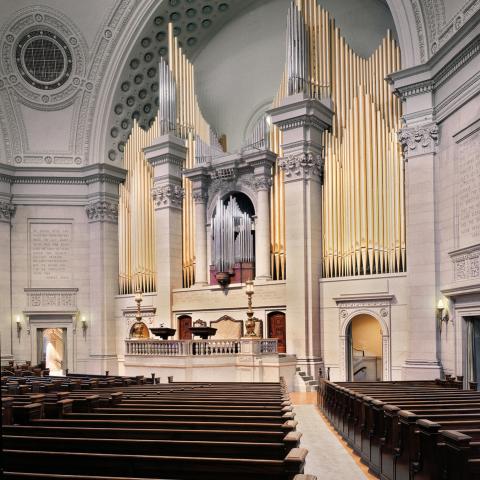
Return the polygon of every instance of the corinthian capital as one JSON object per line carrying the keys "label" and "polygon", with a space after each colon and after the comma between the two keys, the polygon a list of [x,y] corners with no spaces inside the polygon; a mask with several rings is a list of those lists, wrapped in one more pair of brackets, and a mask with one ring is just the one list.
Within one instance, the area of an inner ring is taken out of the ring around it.
{"label": "corinthian capital", "polygon": [[435,122],[422,125],[402,128],[398,134],[398,139],[402,147],[405,157],[407,158],[426,153],[433,153],[439,142],[439,127]]}
{"label": "corinthian capital", "polygon": [[86,213],[90,223],[93,222],[103,222],[118,223],[118,204],[103,200],[98,200],[100,201],[93,202],[89,204],[85,207]]}
{"label": "corinthian capital", "polygon": [[267,176],[261,175],[263,176],[255,176],[254,183],[254,187],[256,191],[269,190],[272,184],[272,181],[271,176]]}
{"label": "corinthian capital", "polygon": [[168,184],[156,186],[152,189],[152,195],[156,209],[171,207],[181,208],[184,195],[184,189],[180,185]]}
{"label": "corinthian capital", "polygon": [[299,154],[291,154],[279,159],[278,164],[285,173],[285,177],[288,179],[321,177],[323,166],[323,160],[321,154],[305,153],[301,153]]}
{"label": "corinthian capital", "polygon": [[9,202],[2,202],[4,201],[0,202],[0,221],[9,222],[13,216],[15,212],[16,208],[16,206]]}

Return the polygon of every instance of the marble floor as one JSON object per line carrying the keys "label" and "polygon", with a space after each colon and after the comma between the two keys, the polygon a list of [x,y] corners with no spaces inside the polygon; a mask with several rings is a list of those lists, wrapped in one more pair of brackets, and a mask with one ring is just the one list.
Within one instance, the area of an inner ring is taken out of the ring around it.
{"label": "marble floor", "polygon": [[343,440],[336,433],[323,417],[314,403],[314,395],[290,394],[298,423],[297,430],[303,434],[301,442],[301,446],[309,450],[304,473],[317,476],[318,480],[368,480],[376,478],[369,474],[366,468]]}

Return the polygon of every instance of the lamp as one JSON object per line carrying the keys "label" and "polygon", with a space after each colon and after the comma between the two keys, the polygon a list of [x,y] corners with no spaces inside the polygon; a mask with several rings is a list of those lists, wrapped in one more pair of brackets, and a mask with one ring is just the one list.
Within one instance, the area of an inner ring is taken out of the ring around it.
{"label": "lamp", "polygon": [[249,280],[245,282],[246,284],[246,294],[248,298],[247,315],[247,320],[245,324],[246,328],[246,337],[257,337],[255,330],[255,320],[253,316],[254,313],[252,307],[252,297],[254,293],[253,282],[252,280]]}
{"label": "lamp", "polygon": [[88,326],[87,321],[85,315],[82,315],[81,318],[81,324],[84,338],[86,338],[86,333]]}
{"label": "lamp", "polygon": [[16,315],[15,320],[16,325],[17,329],[17,336],[20,341],[20,337],[22,328],[22,323],[20,315]]}
{"label": "lamp", "polygon": [[449,314],[448,310],[445,306],[443,299],[440,299],[437,304],[436,310],[437,312],[437,320],[439,324],[441,330],[441,324],[444,320],[447,324],[449,320]]}

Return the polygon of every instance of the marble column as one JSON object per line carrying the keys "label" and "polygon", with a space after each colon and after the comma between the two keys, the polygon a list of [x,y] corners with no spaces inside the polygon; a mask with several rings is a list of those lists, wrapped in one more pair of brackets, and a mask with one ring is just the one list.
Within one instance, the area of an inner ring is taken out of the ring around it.
{"label": "marble column", "polygon": [[272,122],[278,126],[283,133],[283,158],[279,159],[279,165],[284,171],[286,230],[286,255],[287,353],[296,354],[298,364],[302,370],[317,378],[319,368],[322,364],[319,280],[321,276],[322,228],[321,176],[323,168],[322,147],[322,132],[331,126],[333,111],[325,104],[301,94],[286,98],[282,105],[270,111]]}
{"label": "marble column", "polygon": [[195,241],[195,286],[204,286],[208,285],[207,234],[207,214],[208,188],[210,181],[210,177],[205,167],[195,167],[184,174],[192,183],[192,190],[195,212],[195,231],[194,235]]}
{"label": "marble column", "polygon": [[415,123],[402,129],[398,137],[404,149],[406,165],[406,195],[407,268],[409,329],[409,338],[407,359],[403,367],[403,379],[408,380],[439,378],[440,368],[438,356],[438,336],[436,314],[437,290],[435,216],[435,159],[439,136],[439,127],[431,121]]}
{"label": "marble column", "polygon": [[85,171],[86,182],[88,187],[88,203],[85,207],[89,225],[89,258],[90,308],[87,318],[88,329],[86,333],[89,350],[89,358],[88,373],[95,373],[102,374],[108,369],[112,375],[117,371],[118,367],[116,345],[116,333],[114,299],[118,292],[118,185],[125,179],[126,171],[119,168],[103,164],[91,164]]}
{"label": "marble column", "polygon": [[167,134],[154,140],[151,146],[144,149],[146,158],[154,168],[154,182],[152,193],[155,209],[156,275],[157,305],[158,320],[166,326],[174,327],[172,313],[172,289],[182,288],[182,208],[184,193],[182,186],[182,170],[186,155],[185,141],[171,134]]}
{"label": "marble column", "polygon": [[255,229],[255,280],[267,281],[271,279],[271,273],[270,262],[271,258],[270,219],[270,188],[272,184],[272,168],[276,159],[276,154],[267,150],[250,153],[244,156],[246,163],[253,168],[254,176],[254,186],[257,193]]}
{"label": "marble column", "polygon": [[[16,329],[14,332],[14,319],[12,318],[11,303],[11,224],[11,220],[15,212],[15,207],[11,202],[11,195],[0,196],[0,246],[0,271],[2,272],[0,276],[0,289],[2,296],[0,303],[0,320],[1,342],[1,357],[2,361],[13,360],[12,340],[16,337]],[[9,189],[10,185],[5,185]]]}

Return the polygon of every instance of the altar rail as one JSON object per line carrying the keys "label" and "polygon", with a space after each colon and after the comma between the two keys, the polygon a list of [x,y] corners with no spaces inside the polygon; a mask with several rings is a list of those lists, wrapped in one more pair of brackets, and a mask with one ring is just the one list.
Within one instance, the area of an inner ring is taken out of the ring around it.
{"label": "altar rail", "polygon": [[200,356],[223,355],[232,355],[249,353],[260,354],[273,354],[277,353],[277,339],[253,339],[197,340],[171,340],[149,339],[128,339],[125,341],[126,345],[126,355],[155,356],[162,356],[166,357],[200,355]]}

